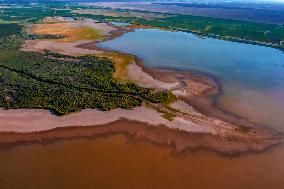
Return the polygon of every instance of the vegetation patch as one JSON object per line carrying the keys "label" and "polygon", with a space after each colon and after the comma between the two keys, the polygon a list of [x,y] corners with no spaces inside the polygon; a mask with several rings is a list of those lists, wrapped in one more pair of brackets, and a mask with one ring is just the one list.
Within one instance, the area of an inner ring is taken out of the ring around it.
{"label": "vegetation patch", "polygon": [[86,108],[94,108],[102,110],[110,110],[114,108],[132,108],[138,106],[143,102],[159,103],[167,100],[169,94],[153,89],[140,87],[132,83],[120,83],[112,77],[116,68],[110,59],[91,56],[72,57],[47,51],[43,53],[39,53],[23,52],[18,49],[23,41],[23,36],[9,36],[0,40],[5,43],[0,43],[0,106],[8,109],[27,108],[38,108],[49,109],[60,115],[80,110]]}
{"label": "vegetation patch", "polygon": [[164,105],[169,105],[177,101],[177,97],[170,91],[168,92],[168,96],[167,100],[162,103]]}
{"label": "vegetation patch", "polygon": [[280,48],[284,48],[281,43],[284,39],[284,25],[279,25],[269,24],[248,22],[242,21],[232,20],[213,18],[203,17],[184,15],[178,15],[159,19],[145,20],[138,20],[134,23],[138,24],[147,25],[175,30],[187,31],[199,34],[204,35],[221,38],[221,39],[238,40],[243,40],[260,42],[270,44]]}
{"label": "vegetation patch", "polygon": [[116,17],[112,15],[106,15],[81,14],[76,15],[81,16],[87,18],[96,19],[106,21],[120,21],[130,23],[134,25],[146,27],[153,27],[171,30],[175,30],[195,33],[201,36],[206,36],[228,40],[235,41],[250,43],[255,43],[282,49],[284,49],[283,40],[284,42],[284,25],[269,24],[261,23],[257,23],[246,21],[242,21],[226,19],[203,17],[199,16],[183,15],[166,14],[162,17],[153,17],[150,19],[148,18],[128,16],[130,17]]}
{"label": "vegetation patch", "polygon": [[121,82],[128,82],[132,79],[129,79],[128,75],[128,71],[127,66],[133,62],[134,61],[134,57],[130,55],[121,54],[113,52],[105,52],[99,56],[106,57],[107,57],[112,60],[115,64],[116,69],[113,75],[114,78]]}
{"label": "vegetation patch", "polygon": [[56,35],[57,36],[64,36],[61,38],[59,38],[58,42],[75,42],[81,40],[96,40],[101,39],[104,37],[98,31],[92,28],[88,27],[76,27],[67,22],[64,22],[60,23],[55,23],[41,24],[37,24],[33,25],[32,29],[32,33],[40,35],[46,35],[52,36]]}
{"label": "vegetation patch", "polygon": [[144,11],[132,10],[113,9],[105,8],[100,7],[98,8],[93,7],[89,9],[86,9],[86,7],[81,7],[81,9],[77,9],[72,11],[74,13],[85,15],[105,16],[108,17],[115,17],[120,18],[120,17],[124,18],[128,18],[132,17],[137,18],[143,18],[147,19],[158,18],[162,18],[166,17],[166,15],[161,13],[156,13]]}
{"label": "vegetation patch", "polygon": [[22,26],[17,24],[0,24],[0,38],[9,36],[10,35],[14,35],[19,34],[22,28]]}
{"label": "vegetation patch", "polygon": [[38,22],[44,18],[50,16],[70,16],[71,14],[70,10],[66,9],[66,3],[57,2],[53,2],[34,4],[33,5],[24,3],[23,2],[23,6],[19,0],[18,4],[11,4],[11,7],[7,9],[1,9],[0,7],[0,19],[6,21],[12,22],[15,21],[23,23],[27,23],[30,22],[34,23]]}

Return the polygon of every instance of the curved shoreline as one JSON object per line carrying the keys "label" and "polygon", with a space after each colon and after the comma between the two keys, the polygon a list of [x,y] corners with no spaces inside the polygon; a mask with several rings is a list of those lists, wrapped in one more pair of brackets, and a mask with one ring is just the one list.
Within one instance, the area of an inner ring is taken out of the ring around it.
{"label": "curved shoreline", "polygon": [[172,72],[170,71],[188,74],[193,74],[193,78],[196,74],[197,76],[202,78],[201,84],[202,83],[208,84],[213,86],[213,88],[205,91],[202,94],[194,96],[180,96],[179,98],[184,101],[189,105],[193,107],[204,115],[221,119],[229,122],[233,124],[243,125],[245,127],[264,127],[264,126],[252,122],[247,118],[242,117],[230,112],[221,106],[218,102],[218,98],[223,95],[222,87],[218,79],[211,75],[207,74],[201,72],[188,70],[189,71],[183,71],[171,69],[167,70],[152,68],[148,68],[144,66],[142,62],[137,65],[141,66],[144,71],[159,80],[163,80],[163,78],[154,75],[159,71],[166,72]]}
{"label": "curved shoreline", "polygon": [[[0,116],[3,121],[0,133],[0,144],[14,143],[21,142],[30,141],[29,136],[56,131],[57,132],[48,139],[59,138],[64,139],[65,132],[69,129],[75,128],[79,130],[96,130],[102,125],[106,126],[113,125],[121,120],[132,123],[132,128],[125,128],[122,124],[120,132],[124,132],[135,133],[135,125],[139,123],[145,127],[150,124],[155,129],[159,128],[166,129],[173,132],[180,132],[187,133],[189,140],[196,138],[190,136],[202,136],[198,140],[198,146],[209,148],[219,152],[228,154],[237,153],[260,152],[283,141],[283,137],[273,131],[263,130],[247,120],[241,120],[235,116],[234,119],[224,119],[227,115],[222,117],[217,113],[218,108],[214,106],[214,101],[212,100],[222,94],[222,89],[216,78],[207,75],[199,72],[184,72],[172,70],[162,70],[151,68],[144,66],[143,61],[136,57],[133,62],[126,67],[128,72],[130,67],[136,71],[132,76],[133,81],[137,84],[146,87],[158,88],[162,90],[173,91],[178,93],[178,99],[184,100],[187,104],[179,104],[177,109],[172,104],[162,105],[147,104],[132,110],[123,110],[117,109],[107,112],[99,112],[96,110],[87,110],[67,116],[64,118],[52,117],[46,110],[7,110],[0,110]],[[94,42],[80,43],[73,47],[87,50],[90,53],[99,52],[101,57],[107,52],[115,52],[108,49],[100,48],[96,44],[102,40],[99,40]],[[126,30],[119,27],[114,27],[118,30],[111,31],[102,41],[116,38],[131,30]],[[187,97],[198,98],[203,98],[208,101],[212,108],[203,103],[194,103]],[[192,142],[189,144],[184,144],[175,148],[182,149],[198,148]],[[160,138],[166,136],[158,135],[150,140],[169,145],[168,142],[160,141],[156,141]],[[180,139],[177,137],[171,139],[170,144],[178,143]],[[142,132],[141,137],[149,140],[149,136]],[[22,117],[16,119],[15,114],[18,111]],[[208,141],[203,141],[204,136],[212,138]],[[39,135],[37,141],[45,140],[45,134],[42,139]],[[110,128],[105,134],[113,133]],[[211,146],[213,140],[216,142],[216,146]],[[210,111],[217,112],[216,116]],[[189,110],[189,114],[182,112]],[[71,138],[76,137],[75,133]],[[24,123],[23,119],[28,119]],[[39,123],[44,123],[37,127]],[[123,55],[127,54],[116,52]],[[168,83],[166,80],[172,80]],[[8,124],[5,125],[5,119]],[[84,136],[91,133],[85,133]],[[21,136],[25,138],[20,140]]]}
{"label": "curved shoreline", "polygon": [[[93,43],[88,43],[87,48],[94,49],[99,49],[103,51],[111,52],[115,52],[121,54],[134,56],[135,60],[134,63],[141,67],[144,72],[150,75],[154,78],[161,81],[163,80],[163,77],[156,77],[158,71],[166,72],[170,71],[200,76],[204,79],[207,84],[214,86],[213,90],[209,90],[202,94],[197,96],[191,96],[190,98],[186,97],[180,97],[181,100],[186,101],[189,105],[194,107],[195,109],[208,116],[212,116],[229,122],[233,124],[240,124],[245,127],[252,127],[268,129],[272,131],[279,132],[272,127],[268,125],[263,124],[254,122],[248,118],[237,114],[224,107],[219,103],[219,99],[224,93],[222,88],[221,83],[217,77],[211,74],[205,73],[200,71],[189,69],[185,71],[177,69],[170,68],[164,67],[158,67],[160,68],[146,66],[143,62],[143,60],[135,55],[129,54],[111,49],[99,47],[97,44],[101,42],[91,42]],[[130,25],[125,27],[129,29],[127,32],[135,32],[135,29],[160,29],[172,32],[185,32],[185,31],[172,30],[150,26],[146,26],[142,25],[142,27],[138,27],[139,25],[134,26]],[[193,32],[186,32],[187,33],[191,33],[197,35],[199,35]],[[253,45],[258,45],[263,46],[259,44],[249,43]],[[111,40],[115,38],[105,39],[107,40]],[[84,44],[80,47],[84,48]],[[241,41],[234,41],[239,42],[244,43]],[[225,40],[224,38],[219,40]]]}
{"label": "curved shoreline", "polygon": [[[124,55],[134,56],[134,62],[131,64],[135,64],[140,67],[142,71],[159,81],[170,83],[164,78],[169,76],[166,73],[174,72],[172,73],[179,73],[183,75],[190,75],[193,77],[197,76],[201,78],[202,81],[198,81],[200,82],[213,87],[212,90],[205,90],[202,94],[194,96],[179,96],[178,98],[184,101],[189,105],[192,106],[203,114],[209,116],[224,120],[234,124],[242,125],[244,127],[257,127],[266,128],[266,126],[251,122],[248,118],[244,118],[229,111],[222,107],[218,102],[218,98],[223,95],[222,87],[220,81],[213,75],[194,70],[190,70],[182,71],[177,69],[148,67],[144,64],[142,59],[134,55],[98,46],[97,44],[103,41],[95,42],[97,41],[83,44],[77,46],[78,48],[108,52],[112,52]],[[131,28],[131,30],[120,30],[121,34],[112,36],[103,40],[104,41],[112,40],[121,36],[127,32],[135,32],[135,30]],[[144,85],[143,87],[149,87]],[[269,128],[269,129],[273,130],[273,128]],[[158,76],[162,74],[162,76]]]}
{"label": "curved shoreline", "polygon": [[240,37],[224,36],[219,36],[215,34],[202,33],[202,32],[186,29],[177,29],[179,28],[173,29],[153,26],[151,25],[136,24],[136,25],[132,27],[130,25],[130,27],[135,29],[138,28],[155,28],[169,31],[178,32],[184,32],[193,34],[198,36],[202,38],[207,38],[205,37],[221,40],[226,41],[243,43],[252,45],[256,45],[266,47],[275,49],[280,50],[283,54],[284,52],[284,47],[279,45],[280,44],[276,44],[264,42],[252,40],[239,38]]}

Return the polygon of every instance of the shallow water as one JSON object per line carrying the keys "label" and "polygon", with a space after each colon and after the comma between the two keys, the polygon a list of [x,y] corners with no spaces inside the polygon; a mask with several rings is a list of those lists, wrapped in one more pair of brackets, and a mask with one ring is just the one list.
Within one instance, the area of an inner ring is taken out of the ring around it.
{"label": "shallow water", "polygon": [[138,29],[134,32],[130,32],[116,39],[101,43],[100,46],[127,53],[133,54],[144,60],[145,65],[158,68],[167,68],[185,70],[195,70],[212,75],[220,81],[224,93],[218,100],[219,104],[223,106],[226,110],[237,114],[256,122],[276,128],[280,131],[284,131],[284,53],[279,50],[267,47],[208,38],[201,38],[193,34],[182,32],[175,32],[163,31],[155,29]]}
{"label": "shallow water", "polygon": [[70,189],[77,188],[83,189],[98,188],[102,189],[109,188],[113,189],[117,188],[130,189],[159,189],[164,188],[189,189],[269,189],[267,188],[279,189],[283,188],[284,182],[284,164],[280,161],[284,159],[284,150],[280,151],[279,148],[263,153],[231,158],[229,157],[223,157],[210,152],[202,151],[177,155],[171,153],[170,148],[161,146],[143,141],[133,141],[128,139],[122,135],[115,135],[110,137],[93,139],[88,140],[82,139],[56,142],[45,145],[36,144],[19,146],[8,150],[0,150],[0,189],[58,189],[66,188]]}

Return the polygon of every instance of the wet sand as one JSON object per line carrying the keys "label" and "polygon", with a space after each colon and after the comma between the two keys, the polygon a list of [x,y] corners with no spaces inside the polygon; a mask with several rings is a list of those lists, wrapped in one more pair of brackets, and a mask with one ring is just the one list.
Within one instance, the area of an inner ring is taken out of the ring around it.
{"label": "wet sand", "polygon": [[149,124],[123,119],[104,125],[91,126],[87,127],[68,127],[62,128],[58,127],[47,131],[23,133],[11,132],[2,133],[0,139],[0,147],[5,148],[10,148],[25,144],[35,143],[39,143],[43,144],[58,140],[78,138],[93,138],[99,136],[110,136],[114,134],[124,134],[136,140],[141,139],[149,141],[157,144],[169,146],[173,152],[179,153],[188,150],[208,149],[224,155],[237,155],[249,152],[255,152],[264,151],[268,149],[279,142],[275,136],[267,137],[269,136],[255,137],[251,136],[251,137],[230,136],[229,138],[223,137],[217,137],[209,133],[198,133],[176,130],[161,125],[155,126]]}
{"label": "wet sand", "polygon": [[[43,131],[63,127],[81,126],[82,127],[103,125],[114,122],[121,119],[126,119],[152,125],[153,126],[163,125],[169,128],[181,130],[188,132],[217,134],[219,132],[218,125],[213,123],[215,120],[205,120],[201,114],[192,115],[192,120],[181,117],[173,118],[173,120],[169,120],[163,117],[162,118],[162,113],[159,113],[149,106],[141,106],[130,110],[122,109],[116,109],[108,111],[103,111],[92,109],[86,109],[69,115],[61,116],[55,115],[46,110],[36,109],[0,110],[0,133],[9,132],[27,133]],[[223,124],[224,130],[227,129],[234,132],[233,127],[231,127],[225,123]],[[195,114],[194,109],[189,113]],[[217,123],[221,125],[223,123]]]}

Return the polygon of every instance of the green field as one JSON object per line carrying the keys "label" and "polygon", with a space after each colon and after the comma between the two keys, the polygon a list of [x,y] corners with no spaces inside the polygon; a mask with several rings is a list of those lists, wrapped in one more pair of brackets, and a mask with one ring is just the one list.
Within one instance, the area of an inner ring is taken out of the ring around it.
{"label": "green field", "polygon": [[8,22],[12,22],[25,23],[29,22],[32,23],[37,22],[46,17],[51,16],[70,16],[71,14],[70,10],[65,7],[65,3],[55,2],[56,3],[40,4],[31,5],[29,4],[24,4],[14,5],[10,7],[12,8],[0,8],[0,20],[2,20]]}

